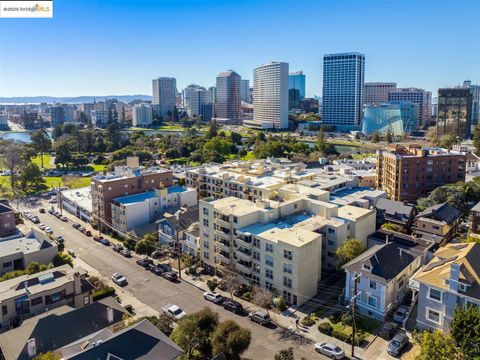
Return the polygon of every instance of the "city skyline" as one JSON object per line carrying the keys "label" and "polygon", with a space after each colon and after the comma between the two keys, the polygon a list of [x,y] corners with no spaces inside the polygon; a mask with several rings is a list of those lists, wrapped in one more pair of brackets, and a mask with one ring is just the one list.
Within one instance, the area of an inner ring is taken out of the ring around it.
{"label": "city skyline", "polygon": [[[480,83],[480,45],[475,41],[479,36],[480,5],[473,1],[408,1],[400,3],[374,0],[326,2],[300,1],[284,1],[280,3],[268,0],[259,2],[217,1],[157,1],[118,2],[106,1],[101,4],[90,1],[79,3],[69,1],[55,2],[54,19],[1,19],[0,28],[0,96],[65,96],[127,94],[151,94],[151,79],[159,77],[173,77],[177,79],[177,88],[181,89],[192,83],[208,87],[214,84],[216,75],[225,69],[232,69],[252,84],[254,68],[271,61],[289,62],[290,72],[303,71],[307,78],[307,97],[322,95],[322,57],[327,53],[359,52],[365,54],[365,81],[397,82],[398,87],[418,87],[431,91],[435,97],[438,88],[458,85],[468,79],[475,83]],[[285,23],[295,19],[295,11],[302,11],[301,28],[286,27]],[[382,19],[392,19],[402,17],[402,26],[393,25],[382,31]],[[184,35],[193,31],[204,41],[195,42]],[[223,24],[229,24],[229,31],[218,31]],[[263,22],[258,20],[267,15],[271,21]]]}

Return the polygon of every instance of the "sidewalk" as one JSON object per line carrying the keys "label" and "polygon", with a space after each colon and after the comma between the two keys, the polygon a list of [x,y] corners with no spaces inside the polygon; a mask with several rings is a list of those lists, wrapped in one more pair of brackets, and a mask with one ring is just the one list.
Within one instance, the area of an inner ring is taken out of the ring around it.
{"label": "sidewalk", "polygon": [[132,318],[139,318],[149,316],[158,316],[158,311],[143,303],[138,300],[134,295],[115,284],[112,280],[104,277],[95,269],[82,260],[77,257],[73,258],[73,266],[79,266],[86,270],[90,276],[94,276],[105,279],[109,286],[115,287],[116,294],[119,298],[122,306],[131,305],[134,310],[135,314]]}
{"label": "sidewalk", "polygon": [[[301,325],[297,328],[295,323],[296,317],[292,315],[288,317],[270,310],[270,314],[274,323],[278,326],[293,333],[301,336],[312,342],[326,342],[335,344],[344,350],[346,355],[350,357],[351,351],[351,345],[341,341],[333,337],[320,333],[317,328],[318,324],[308,327]],[[387,342],[379,337],[375,337],[366,349],[356,346],[355,347],[355,358],[364,359],[380,359],[387,346]],[[196,287],[202,291],[209,291],[205,281],[192,278],[193,277],[182,272],[182,280]],[[249,312],[260,310],[259,307],[249,302],[235,296],[235,300],[242,304],[245,310]],[[229,299],[230,297],[230,293],[217,289],[214,291]]]}

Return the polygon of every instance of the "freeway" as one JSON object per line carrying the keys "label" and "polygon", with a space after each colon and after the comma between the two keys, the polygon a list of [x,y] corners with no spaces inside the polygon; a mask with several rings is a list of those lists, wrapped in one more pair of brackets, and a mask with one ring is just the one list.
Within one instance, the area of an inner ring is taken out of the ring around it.
{"label": "freeway", "polygon": [[162,307],[169,302],[179,305],[189,314],[207,306],[219,313],[221,320],[229,319],[234,320],[244,327],[249,328],[252,334],[252,339],[249,349],[243,356],[247,359],[272,359],[279,350],[293,346],[296,358],[317,359],[323,359],[327,357],[315,352],[312,343],[297,337],[285,336],[285,331],[275,326],[264,327],[252,322],[245,316],[239,316],[225,310],[220,306],[204,300],[200,289],[184,281],[173,283],[146,270],[136,264],[134,258],[127,259],[113,251],[111,247],[107,247],[96,242],[73,228],[71,222],[63,222],[48,213],[42,214],[30,208],[28,210],[38,216],[41,222],[53,228],[55,236],[60,235],[64,237],[66,248],[74,251],[76,256],[95,269],[106,278],[110,278],[113,273],[118,271],[127,277],[129,284],[123,289],[132,293],[138,300],[160,312]]}

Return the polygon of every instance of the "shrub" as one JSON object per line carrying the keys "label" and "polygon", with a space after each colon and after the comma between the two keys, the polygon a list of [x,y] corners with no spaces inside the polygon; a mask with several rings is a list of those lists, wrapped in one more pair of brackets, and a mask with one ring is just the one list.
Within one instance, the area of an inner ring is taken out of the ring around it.
{"label": "shrub", "polygon": [[334,324],[338,323],[340,317],[338,312],[335,313],[330,315],[328,318],[330,321],[331,322]]}
{"label": "shrub", "polygon": [[[347,343],[350,344],[352,343],[351,334],[346,334],[342,332],[334,330],[333,330],[331,334],[331,335],[339,340]],[[360,340],[358,336],[356,336],[355,339],[355,345],[358,346]]]}
{"label": "shrub", "polygon": [[112,287],[106,287],[95,291],[93,294],[93,301],[101,300],[102,299],[115,294],[115,289]]}
{"label": "shrub", "polygon": [[213,292],[217,287],[219,284],[217,280],[218,279],[209,279],[208,281],[207,279],[206,285],[208,286],[209,290]]}
{"label": "shrub", "polygon": [[318,325],[318,330],[322,333],[328,335],[330,335],[332,332],[332,327],[329,322],[323,322]]}
{"label": "shrub", "polygon": [[59,252],[54,258],[53,261],[53,265],[56,267],[66,264],[73,266],[73,262],[71,257],[67,254],[63,252]]}
{"label": "shrub", "polygon": [[242,299],[243,298],[248,301],[252,301],[250,300],[254,297],[253,296],[252,292],[248,291],[246,292],[242,295]]}
{"label": "shrub", "polygon": [[309,315],[307,316],[306,316],[301,320],[301,324],[305,326],[311,326],[315,324],[315,321],[313,317]]}
{"label": "shrub", "polygon": [[277,300],[276,305],[280,312],[282,312],[286,310],[287,309],[287,305],[285,300],[283,296],[280,296]]}
{"label": "shrub", "polygon": [[345,325],[352,326],[353,320],[352,321],[352,317],[349,313],[345,313],[341,316],[341,320]]}

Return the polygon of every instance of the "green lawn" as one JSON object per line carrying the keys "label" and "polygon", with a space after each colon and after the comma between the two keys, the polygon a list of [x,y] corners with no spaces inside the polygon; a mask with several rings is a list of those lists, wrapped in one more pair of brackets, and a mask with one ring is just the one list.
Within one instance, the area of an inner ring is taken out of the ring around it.
{"label": "green lawn", "polygon": [[91,167],[93,171],[101,172],[106,170],[108,166],[106,165],[99,164],[99,165],[94,164],[91,164],[87,166],[90,167]]}
{"label": "green lawn", "polygon": [[249,151],[248,153],[247,151],[247,155],[246,155],[241,159],[244,160],[254,160],[255,158],[253,151]]}
{"label": "green lawn", "polygon": [[[52,157],[51,155],[43,155],[43,168],[46,169],[53,169],[57,166],[56,165],[51,163]],[[31,162],[37,165],[37,166],[41,168],[41,157],[42,156],[38,155],[36,157],[32,158]]]}
{"label": "green lawn", "polygon": [[[47,188],[50,189],[54,187],[58,187],[67,186],[72,189],[75,188],[86,187],[90,185],[91,181],[91,177],[83,177],[75,178],[71,177],[67,178],[65,183],[64,178],[60,177],[44,177]],[[0,176],[0,196],[6,195],[7,197],[12,195],[10,188],[10,176]]]}

